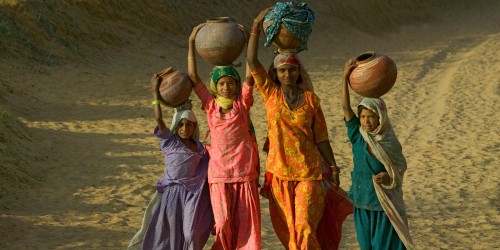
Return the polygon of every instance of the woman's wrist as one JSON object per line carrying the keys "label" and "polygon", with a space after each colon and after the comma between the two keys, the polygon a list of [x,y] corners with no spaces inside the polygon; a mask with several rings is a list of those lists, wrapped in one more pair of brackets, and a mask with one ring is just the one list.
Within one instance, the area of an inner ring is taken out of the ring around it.
{"label": "woman's wrist", "polygon": [[250,34],[253,35],[259,35],[260,33],[260,28],[258,24],[256,25],[255,21],[254,24],[251,29]]}
{"label": "woman's wrist", "polygon": [[332,165],[334,166],[330,166],[331,170],[332,170],[332,174],[334,174],[338,175],[340,172],[340,168],[338,166]]}

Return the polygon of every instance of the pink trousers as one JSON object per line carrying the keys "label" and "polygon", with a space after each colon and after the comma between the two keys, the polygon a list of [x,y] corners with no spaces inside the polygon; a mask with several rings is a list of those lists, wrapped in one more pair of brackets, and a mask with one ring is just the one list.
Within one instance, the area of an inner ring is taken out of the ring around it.
{"label": "pink trousers", "polygon": [[211,249],[218,250],[251,249],[261,249],[261,217],[260,204],[257,179],[252,181],[232,183],[210,183],[210,189],[212,208],[214,213],[216,234],[214,243]]}

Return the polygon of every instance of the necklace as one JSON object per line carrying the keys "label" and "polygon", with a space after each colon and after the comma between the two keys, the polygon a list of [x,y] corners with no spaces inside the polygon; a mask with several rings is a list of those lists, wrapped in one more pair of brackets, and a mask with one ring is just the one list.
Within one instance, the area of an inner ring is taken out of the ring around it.
{"label": "necklace", "polygon": [[298,94],[294,96],[296,96],[295,103],[295,104],[292,108],[293,99],[291,99],[284,91],[283,93],[285,97],[285,99],[287,102],[287,103],[291,110],[296,109],[299,103],[300,97],[301,97],[301,93],[299,89],[297,89]]}

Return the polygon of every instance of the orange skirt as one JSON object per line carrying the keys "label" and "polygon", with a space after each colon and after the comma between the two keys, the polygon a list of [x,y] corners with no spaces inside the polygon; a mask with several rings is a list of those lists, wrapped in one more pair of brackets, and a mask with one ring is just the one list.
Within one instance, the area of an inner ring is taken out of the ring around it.
{"label": "orange skirt", "polygon": [[338,249],[342,234],[342,225],[348,215],[353,213],[353,206],[352,202],[348,197],[346,192],[341,188],[335,184],[329,181],[327,172],[324,179],[320,181],[323,194],[324,209],[320,219],[314,219],[318,216],[311,216],[312,221],[309,222],[315,229],[316,234],[310,239],[302,239],[300,235],[295,235],[291,240],[291,233],[295,234],[296,230],[291,228],[286,218],[288,215],[282,211],[278,204],[291,204],[290,201],[279,201],[275,199],[283,196],[281,195],[278,197],[272,194],[274,189],[279,187],[272,187],[273,177],[272,173],[266,171],[265,176],[264,184],[260,190],[262,196],[267,198],[271,197],[270,202],[270,207],[271,217],[275,231],[283,244],[288,250],[297,247],[301,249],[313,248],[318,243],[323,250]]}

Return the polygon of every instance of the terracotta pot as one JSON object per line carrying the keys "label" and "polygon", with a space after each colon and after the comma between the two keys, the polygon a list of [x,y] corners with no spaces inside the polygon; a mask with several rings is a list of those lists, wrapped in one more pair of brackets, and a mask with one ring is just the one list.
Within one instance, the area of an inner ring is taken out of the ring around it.
{"label": "terracotta pot", "polygon": [[213,65],[222,66],[231,64],[240,56],[244,48],[245,48],[246,38],[245,32],[241,28],[242,26],[236,23],[229,17],[219,17],[212,19],[208,19],[205,26],[202,27],[198,32],[195,39],[195,47],[199,55],[205,60]]}
{"label": "terracotta pot", "polygon": [[395,63],[390,57],[370,51],[371,52],[366,52],[360,55],[356,58],[356,63],[357,67],[354,69],[349,77],[350,85],[353,91],[364,97],[369,97],[373,98],[380,97],[385,94],[394,86],[397,76],[397,68]]}
{"label": "terracotta pot", "polygon": [[192,85],[189,76],[185,73],[181,71],[173,69],[172,67],[169,67],[158,74],[163,78],[159,88],[160,96],[160,101],[167,106],[172,107],[176,107],[184,103],[190,96],[192,89]]}
{"label": "terracotta pot", "polygon": [[[291,50],[299,48],[301,44],[300,40],[296,38],[290,30],[286,28],[285,24],[281,24],[277,34],[276,35],[273,39],[272,45],[273,44],[276,48]],[[266,33],[267,36],[267,28],[275,21],[273,20],[268,20],[263,23],[263,29]]]}

